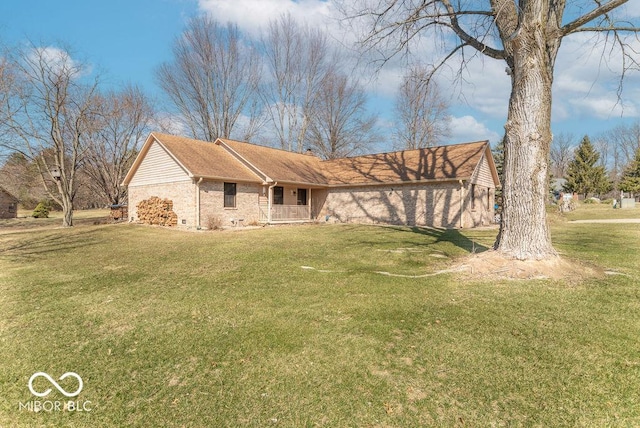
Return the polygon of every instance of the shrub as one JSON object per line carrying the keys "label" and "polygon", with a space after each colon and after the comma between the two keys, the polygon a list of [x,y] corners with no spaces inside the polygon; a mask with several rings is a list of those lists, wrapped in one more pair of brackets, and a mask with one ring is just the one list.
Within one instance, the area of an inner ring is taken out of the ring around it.
{"label": "shrub", "polygon": [[208,230],[218,230],[222,229],[222,221],[219,216],[211,215],[213,216],[208,216],[206,220],[206,225]]}
{"label": "shrub", "polygon": [[46,201],[40,201],[34,210],[32,216],[35,218],[48,218],[49,216],[50,208],[50,204]]}
{"label": "shrub", "polygon": [[560,200],[558,206],[558,211],[561,213],[571,212],[577,208],[577,205],[574,199],[567,199],[565,200]]}

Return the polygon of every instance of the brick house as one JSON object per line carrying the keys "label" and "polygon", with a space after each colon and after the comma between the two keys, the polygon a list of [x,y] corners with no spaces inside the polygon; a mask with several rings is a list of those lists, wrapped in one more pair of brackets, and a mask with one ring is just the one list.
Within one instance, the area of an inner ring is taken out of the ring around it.
{"label": "brick house", "polygon": [[128,187],[129,217],[137,221],[136,204],[152,196],[171,199],[180,225],[191,227],[206,227],[209,218],[216,218],[224,225],[318,221],[415,225],[452,228],[474,227],[491,224],[494,214],[494,196],[499,180],[488,142],[477,142],[329,160],[322,160],[311,154],[302,154],[225,139],[217,139],[214,143],[152,132],[124,180]]}
{"label": "brick house", "polygon": [[0,188],[0,219],[4,219],[17,218],[17,211],[18,199],[1,187]]}

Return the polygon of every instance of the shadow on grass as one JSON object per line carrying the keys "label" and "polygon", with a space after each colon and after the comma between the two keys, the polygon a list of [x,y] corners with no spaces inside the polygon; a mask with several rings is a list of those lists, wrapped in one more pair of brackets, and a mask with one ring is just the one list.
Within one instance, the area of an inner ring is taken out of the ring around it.
{"label": "shadow on grass", "polygon": [[395,230],[400,232],[413,233],[424,235],[434,239],[432,243],[436,244],[442,242],[449,242],[469,253],[478,253],[486,251],[490,248],[464,235],[457,229],[441,229],[415,226],[409,227],[388,226],[387,229]]}
{"label": "shadow on grass", "polygon": [[3,259],[15,262],[27,262],[36,260],[39,256],[53,252],[60,253],[96,244],[100,241],[96,235],[94,230],[87,230],[79,231],[73,228],[42,232],[17,233],[9,235],[0,236],[0,259]]}

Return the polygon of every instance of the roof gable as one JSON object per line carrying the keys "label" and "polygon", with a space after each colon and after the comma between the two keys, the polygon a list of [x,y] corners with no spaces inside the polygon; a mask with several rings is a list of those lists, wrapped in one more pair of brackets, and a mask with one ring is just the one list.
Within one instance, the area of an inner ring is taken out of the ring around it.
{"label": "roof gable", "polygon": [[258,176],[242,164],[230,153],[214,143],[159,133],[151,133],[131,168],[124,180],[124,185],[129,184],[140,166],[142,161],[149,151],[150,147],[154,143],[160,144],[169,154],[192,178],[201,177],[213,179],[245,181],[250,182],[257,182],[261,181]]}
{"label": "roof gable", "polygon": [[4,193],[8,198],[16,202],[18,201],[18,198],[16,197],[11,193],[2,187],[0,185],[0,193]]}
{"label": "roof gable", "polygon": [[320,159],[313,155],[302,154],[248,143],[225,139],[218,139],[216,142],[224,145],[260,172],[266,182],[298,183],[302,184],[321,185],[327,185],[327,179],[323,173]]}

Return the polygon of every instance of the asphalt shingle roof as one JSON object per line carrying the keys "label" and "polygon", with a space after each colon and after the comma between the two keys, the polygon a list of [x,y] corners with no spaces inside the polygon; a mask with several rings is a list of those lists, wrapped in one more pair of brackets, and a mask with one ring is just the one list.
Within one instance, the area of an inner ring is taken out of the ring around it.
{"label": "asphalt shingle roof", "polygon": [[[328,160],[324,161],[313,155],[295,153],[263,146],[226,139],[219,139],[214,143],[160,133],[152,133],[153,138],[161,144],[195,177],[255,182],[270,182],[293,183],[322,186],[371,185],[389,183],[470,179],[488,146],[488,142],[484,141],[368,155]],[[244,160],[239,159],[226,149],[230,149]]]}
{"label": "asphalt shingle roof", "polygon": [[238,162],[238,160],[225,149],[213,143],[193,139],[154,132],[152,135],[161,144],[195,177],[199,177],[227,179],[233,179],[241,181],[250,181],[257,182],[261,180],[248,168]]}
{"label": "asphalt shingle roof", "polygon": [[470,178],[481,159],[488,143],[484,141],[480,142],[451,145],[420,149],[368,155],[330,160],[323,162],[323,170],[330,185],[344,185],[367,184],[437,180],[466,179]]}

